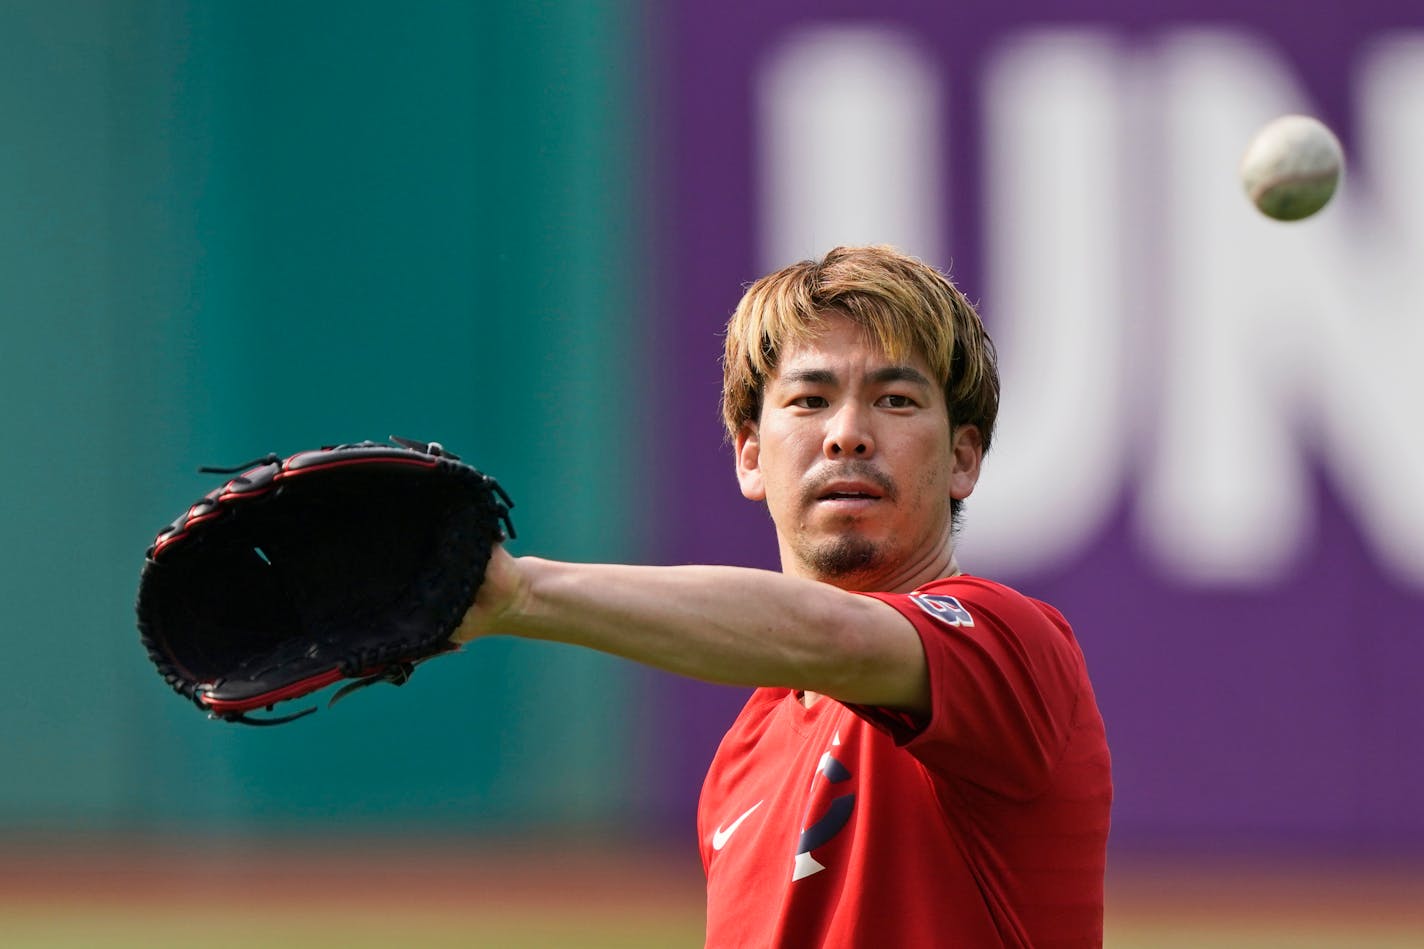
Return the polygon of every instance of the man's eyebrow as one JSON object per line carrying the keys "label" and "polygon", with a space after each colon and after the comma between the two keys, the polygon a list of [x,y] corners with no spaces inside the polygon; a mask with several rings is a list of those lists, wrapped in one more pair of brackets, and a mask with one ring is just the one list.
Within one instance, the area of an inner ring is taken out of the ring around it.
{"label": "man's eyebrow", "polygon": [[[906,382],[928,388],[933,386],[932,382],[921,372],[909,365],[893,365],[874,370],[868,376],[870,382],[880,385],[895,382]],[[839,382],[837,375],[829,369],[817,368],[790,369],[779,377],[782,382],[795,384],[834,385]]]}
{"label": "man's eyebrow", "polygon": [[895,365],[873,371],[869,377],[872,382],[879,384],[894,382],[905,382],[929,388],[933,385],[925,375],[913,367],[906,365]]}
{"label": "man's eyebrow", "polygon": [[825,385],[833,385],[838,381],[835,373],[827,369],[806,368],[808,369],[790,370],[780,375],[780,381],[791,383],[803,383]]}

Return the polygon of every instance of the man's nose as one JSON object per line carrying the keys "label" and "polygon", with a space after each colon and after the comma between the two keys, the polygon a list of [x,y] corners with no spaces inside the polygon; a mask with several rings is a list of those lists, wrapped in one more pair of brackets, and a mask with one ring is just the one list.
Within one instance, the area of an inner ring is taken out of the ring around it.
{"label": "man's nose", "polygon": [[868,410],[860,406],[847,403],[838,409],[831,418],[824,443],[824,453],[829,459],[847,456],[868,457],[874,454],[874,442]]}

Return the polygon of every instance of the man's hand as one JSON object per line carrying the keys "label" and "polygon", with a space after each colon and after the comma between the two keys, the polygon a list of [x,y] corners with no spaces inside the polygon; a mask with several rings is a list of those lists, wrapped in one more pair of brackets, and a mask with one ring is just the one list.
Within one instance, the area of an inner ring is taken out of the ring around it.
{"label": "man's hand", "polygon": [[451,642],[462,643],[497,632],[496,626],[500,618],[507,615],[517,602],[528,595],[528,585],[521,575],[517,560],[505,550],[503,544],[497,544],[492,550],[483,581],[476,594],[474,602],[466,612],[460,624],[450,636]]}

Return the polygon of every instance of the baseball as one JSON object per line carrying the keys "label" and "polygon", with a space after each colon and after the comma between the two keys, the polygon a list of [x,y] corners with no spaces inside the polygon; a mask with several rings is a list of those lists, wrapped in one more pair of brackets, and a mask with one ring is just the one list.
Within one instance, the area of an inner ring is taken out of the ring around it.
{"label": "baseball", "polygon": [[1304,115],[1285,115],[1268,123],[1253,137],[1241,161],[1240,174],[1247,195],[1261,212],[1276,220],[1293,221],[1309,217],[1324,208],[1335,192],[1343,168],[1343,152],[1337,137],[1320,120]]}

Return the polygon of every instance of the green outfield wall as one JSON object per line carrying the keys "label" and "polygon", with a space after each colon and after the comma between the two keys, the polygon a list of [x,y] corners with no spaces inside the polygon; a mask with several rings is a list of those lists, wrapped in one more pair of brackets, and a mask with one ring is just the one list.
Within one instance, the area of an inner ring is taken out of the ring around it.
{"label": "green outfield wall", "polygon": [[195,468],[393,433],[441,442],[497,476],[516,499],[517,549],[573,559],[637,559],[643,530],[635,503],[648,467],[632,434],[641,424],[638,272],[644,208],[636,97],[640,43],[629,3],[140,2],[133,0],[18,1],[0,5],[0,394],[8,446],[0,478],[2,632],[13,667],[0,694],[0,829],[189,827],[244,831],[282,823],[486,828],[616,822],[637,805],[636,681],[626,665],[571,649],[493,640],[423,668],[406,688],[376,689],[285,729],[249,729],[208,721],[163,685],[139,647],[131,609],[143,552],[156,530],[211,485]]}

